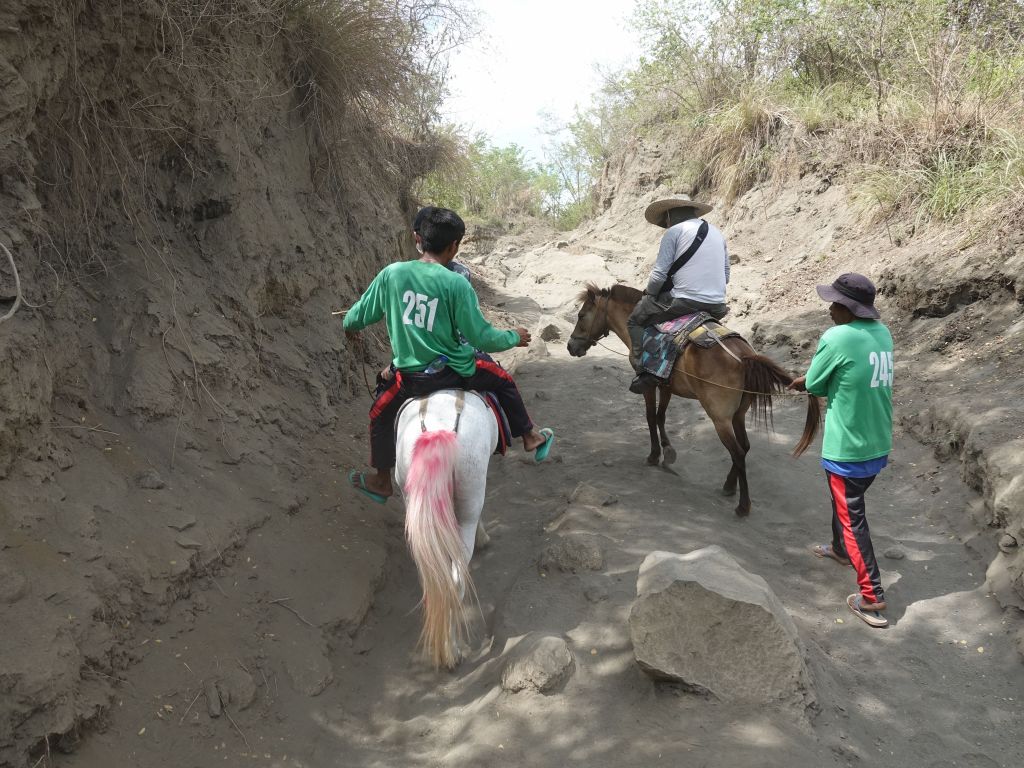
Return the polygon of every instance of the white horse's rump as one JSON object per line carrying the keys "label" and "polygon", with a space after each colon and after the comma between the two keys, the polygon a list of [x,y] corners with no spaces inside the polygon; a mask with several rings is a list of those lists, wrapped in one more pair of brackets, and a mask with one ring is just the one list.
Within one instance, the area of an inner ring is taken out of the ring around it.
{"label": "white horse's rump", "polygon": [[421,640],[435,667],[453,668],[459,661],[457,642],[465,636],[468,622],[463,597],[474,592],[468,566],[473,553],[476,532],[485,498],[487,467],[499,439],[493,414],[480,398],[472,393],[465,393],[461,413],[458,413],[459,392],[446,390],[430,395],[424,412],[419,401],[412,402],[400,413],[396,430],[397,440],[396,477],[406,496],[406,535],[423,590],[423,625]]}

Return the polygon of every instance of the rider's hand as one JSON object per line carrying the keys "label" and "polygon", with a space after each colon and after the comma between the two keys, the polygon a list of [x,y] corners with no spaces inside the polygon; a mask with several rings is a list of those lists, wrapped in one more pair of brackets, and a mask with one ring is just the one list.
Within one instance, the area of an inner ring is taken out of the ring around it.
{"label": "rider's hand", "polygon": [[526,347],[530,344],[532,337],[529,331],[523,327],[519,327],[514,329],[521,339],[517,345],[519,347]]}
{"label": "rider's hand", "polygon": [[806,376],[802,376],[797,378],[796,378],[788,385],[787,390],[790,391],[798,391],[802,392],[806,391]]}

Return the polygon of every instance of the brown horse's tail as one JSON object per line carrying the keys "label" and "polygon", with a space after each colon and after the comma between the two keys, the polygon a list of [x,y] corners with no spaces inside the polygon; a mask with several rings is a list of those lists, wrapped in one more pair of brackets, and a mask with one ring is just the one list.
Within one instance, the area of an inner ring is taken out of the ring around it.
{"label": "brown horse's tail", "polygon": [[[788,385],[793,381],[794,377],[769,358],[761,355],[752,354],[743,356],[744,372],[744,389],[753,394],[752,406],[755,423],[764,423],[772,427],[772,395],[783,392]],[[808,393],[807,413],[803,433],[792,455],[797,458],[808,448],[816,435],[821,421],[819,399]]]}

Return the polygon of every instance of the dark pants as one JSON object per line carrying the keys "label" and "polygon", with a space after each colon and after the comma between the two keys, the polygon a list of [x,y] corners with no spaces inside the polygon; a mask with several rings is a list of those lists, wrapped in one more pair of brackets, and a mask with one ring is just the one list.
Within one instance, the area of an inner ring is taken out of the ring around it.
{"label": "dark pants", "polygon": [[627,327],[631,342],[632,363],[639,372],[644,327],[662,323],[685,315],[703,311],[709,313],[715,320],[720,320],[729,312],[726,304],[710,304],[683,298],[673,298],[670,293],[664,293],[656,298],[645,293],[634,309],[627,321]]}
{"label": "dark pants", "polygon": [[884,601],[884,593],[881,584],[879,570],[873,549],[866,514],[865,493],[877,476],[859,478],[845,477],[826,471],[833,509],[832,526],[832,548],[835,553],[850,560],[856,572],[858,584],[864,600],[875,603]]}
{"label": "dark pants", "polygon": [[396,372],[393,378],[379,381],[376,399],[370,410],[370,465],[379,470],[389,469],[395,466],[395,420],[402,405],[410,399],[425,396],[444,389],[461,389],[494,392],[507,417],[512,436],[521,437],[532,429],[533,425],[517,387],[511,375],[489,357],[484,355],[476,359],[476,373],[465,379],[448,367],[435,374]]}

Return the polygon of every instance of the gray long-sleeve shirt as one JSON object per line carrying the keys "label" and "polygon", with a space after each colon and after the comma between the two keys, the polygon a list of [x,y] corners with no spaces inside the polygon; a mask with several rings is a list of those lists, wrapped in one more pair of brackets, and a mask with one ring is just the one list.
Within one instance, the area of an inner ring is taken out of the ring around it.
{"label": "gray long-sleeve shirt", "polygon": [[[706,303],[724,303],[730,275],[729,257],[725,240],[719,229],[709,223],[706,237],[698,250],[691,258],[673,277],[672,298],[685,298]],[[668,228],[662,238],[658,255],[647,288],[648,293],[655,294],[664,282],[671,265],[693,242],[701,223],[701,219],[690,219]]]}

